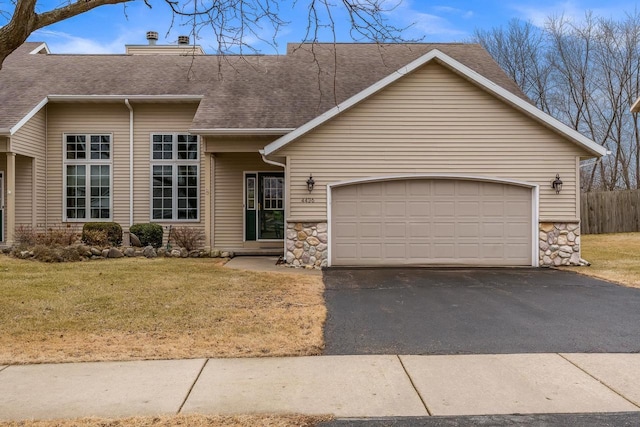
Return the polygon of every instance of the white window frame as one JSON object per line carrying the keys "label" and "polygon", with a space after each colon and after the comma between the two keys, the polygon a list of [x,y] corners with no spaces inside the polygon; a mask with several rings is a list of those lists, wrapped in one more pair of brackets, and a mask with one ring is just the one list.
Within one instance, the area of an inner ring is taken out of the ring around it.
{"label": "white window frame", "polygon": [[[200,222],[201,206],[201,169],[200,164],[201,154],[201,141],[199,136],[191,134],[187,132],[154,132],[150,134],[150,153],[149,184],[150,182],[149,193],[150,197],[149,214],[150,221],[168,223],[168,222],[187,223],[195,223]],[[153,212],[154,208],[153,181],[154,177],[153,170],[154,166],[172,166],[172,219],[158,218],[153,218]],[[196,188],[197,196],[196,218],[178,219],[178,170],[180,166],[196,166],[196,172],[197,184]],[[157,135],[172,135],[172,159],[154,159],[153,156],[153,138]],[[178,137],[179,135],[196,136],[197,152],[197,159],[178,159]]]}
{"label": "white window frame", "polygon": [[[63,179],[63,198],[62,202],[63,210],[62,214],[63,222],[113,222],[113,183],[114,179],[113,168],[113,152],[114,142],[113,133],[107,132],[67,132],[62,134]],[[67,166],[85,165],[85,218],[67,218]],[[109,166],[109,218],[91,218],[91,166],[102,166],[105,165]],[[82,159],[67,159],[67,136],[85,136],[86,152],[88,158]],[[90,159],[91,147],[91,136],[109,136],[109,159]]]}

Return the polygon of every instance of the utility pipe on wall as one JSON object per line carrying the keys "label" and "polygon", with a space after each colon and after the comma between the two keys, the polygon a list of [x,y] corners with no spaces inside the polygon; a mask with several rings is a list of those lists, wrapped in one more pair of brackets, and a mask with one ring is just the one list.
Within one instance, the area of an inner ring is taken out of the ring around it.
{"label": "utility pipe on wall", "polygon": [[129,227],[133,226],[134,210],[134,177],[133,173],[134,161],[134,150],[133,146],[134,142],[134,136],[133,132],[134,128],[134,111],[127,97],[124,101],[126,106],[129,110],[129,116],[130,121],[129,126],[129,152],[130,158],[129,162],[130,172],[130,180],[129,187],[130,195],[129,199],[130,204],[129,213]]}

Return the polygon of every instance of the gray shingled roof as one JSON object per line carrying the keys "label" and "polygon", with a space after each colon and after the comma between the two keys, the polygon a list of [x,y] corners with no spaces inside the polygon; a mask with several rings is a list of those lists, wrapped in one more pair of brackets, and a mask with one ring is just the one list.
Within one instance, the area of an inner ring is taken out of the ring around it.
{"label": "gray shingled roof", "polygon": [[207,55],[194,57],[139,55],[32,55],[28,53],[41,43],[27,43],[7,58],[0,73],[0,128],[11,128],[48,95],[204,95],[192,124],[192,129],[243,128],[295,128],[307,122],[431,50],[436,48],[520,97],[527,99],[480,45],[474,44],[344,44],[290,45],[286,55],[226,56]]}

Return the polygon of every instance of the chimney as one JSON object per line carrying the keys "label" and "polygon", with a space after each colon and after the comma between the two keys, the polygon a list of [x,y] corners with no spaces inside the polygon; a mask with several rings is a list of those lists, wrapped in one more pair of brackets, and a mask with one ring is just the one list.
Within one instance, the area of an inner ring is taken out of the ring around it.
{"label": "chimney", "polygon": [[158,33],[154,31],[148,31],[146,34],[146,38],[148,41],[149,45],[156,45],[156,43],[158,39]]}
{"label": "chimney", "polygon": [[189,40],[189,36],[183,35],[179,36],[178,37],[178,45],[188,45],[190,41]]}

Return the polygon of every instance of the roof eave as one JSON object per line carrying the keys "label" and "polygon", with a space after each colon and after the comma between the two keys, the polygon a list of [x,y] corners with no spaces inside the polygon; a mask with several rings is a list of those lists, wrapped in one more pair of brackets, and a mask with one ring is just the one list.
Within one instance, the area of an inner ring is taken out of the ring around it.
{"label": "roof eave", "polygon": [[204,95],[183,94],[173,94],[151,95],[142,94],[132,95],[121,94],[111,95],[60,95],[54,94],[48,96],[48,99],[53,102],[95,101],[123,101],[127,99],[131,101],[162,101],[169,102],[173,101],[180,102],[188,101],[197,102],[201,101],[204,97]]}
{"label": "roof eave", "polygon": [[639,113],[640,111],[640,96],[632,105],[630,110],[631,110],[632,113]]}
{"label": "roof eave", "polygon": [[526,101],[437,49],[433,49],[421,57],[415,60],[367,88],[286,135],[267,145],[264,150],[267,157],[344,111],[350,108],[396,81],[407,74],[435,59],[455,71],[499,98],[507,102],[581,147],[591,154],[598,157],[606,155],[606,149],[557,120]]}
{"label": "roof eave", "polygon": [[194,128],[189,130],[190,133],[206,136],[230,136],[234,135],[241,136],[259,136],[286,135],[296,128]]}

